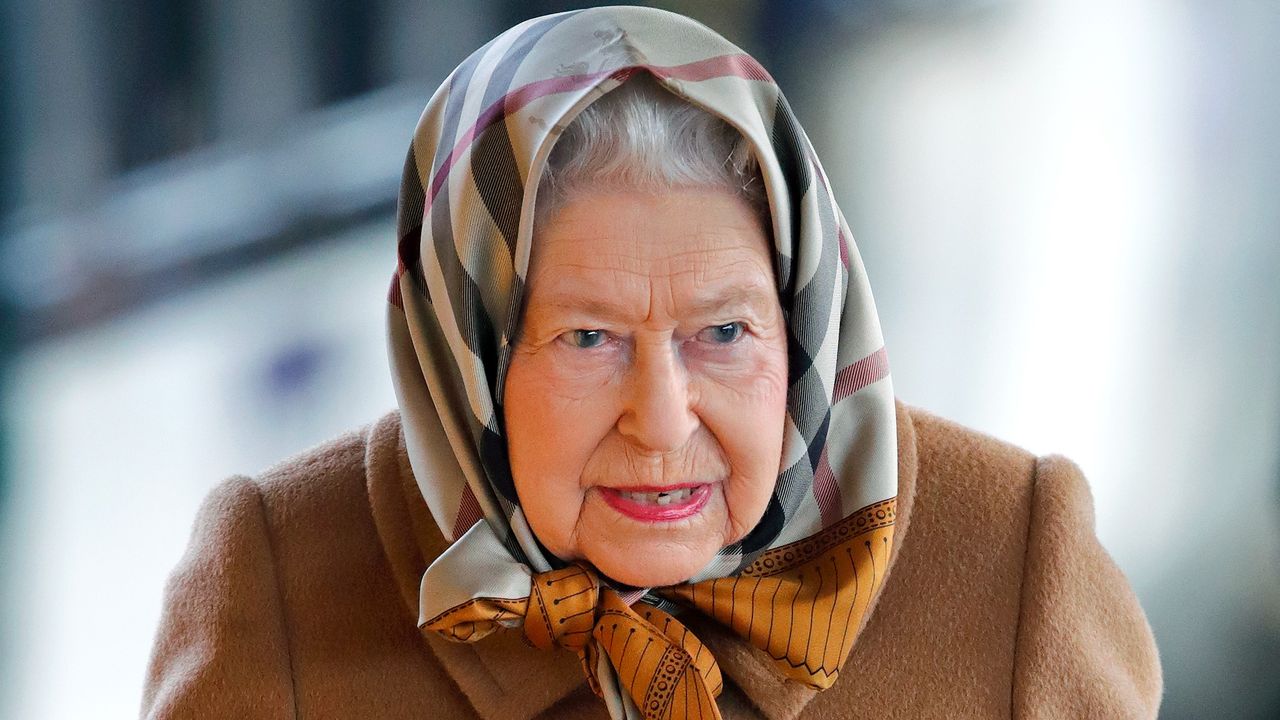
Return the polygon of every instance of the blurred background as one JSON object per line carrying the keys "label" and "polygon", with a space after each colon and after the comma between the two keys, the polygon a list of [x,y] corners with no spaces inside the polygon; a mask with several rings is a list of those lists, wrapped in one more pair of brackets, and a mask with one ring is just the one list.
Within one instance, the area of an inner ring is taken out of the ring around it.
{"label": "blurred background", "polygon": [[[901,398],[1043,454],[1060,452],[1078,461],[1092,482],[1099,537],[1134,584],[1156,633],[1165,672],[1164,718],[1280,718],[1280,135],[1280,4],[1269,0],[677,0],[652,4],[699,18],[755,55],[777,76],[824,162],[870,273]],[[593,3],[378,0],[10,0],[0,4],[0,680],[0,718],[134,717],[167,574],[183,552],[199,500],[230,473],[251,473],[395,408],[383,342],[385,290],[395,264],[393,212],[402,163],[418,114],[435,88],[472,49],[521,19]]]}

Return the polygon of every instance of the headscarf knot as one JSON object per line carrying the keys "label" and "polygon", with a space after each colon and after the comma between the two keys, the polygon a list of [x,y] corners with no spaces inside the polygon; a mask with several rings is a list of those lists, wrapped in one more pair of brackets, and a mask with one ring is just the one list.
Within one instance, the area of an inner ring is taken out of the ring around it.
{"label": "headscarf knot", "polygon": [[[523,623],[525,638],[538,649],[564,648],[576,652],[592,690],[603,698],[615,687],[624,692],[646,720],[677,718],[721,718],[714,700],[722,689],[722,674],[710,650],[674,616],[645,601],[629,605],[589,567],[577,563],[563,569],[530,574],[525,597],[472,599],[438,613],[424,612],[421,627],[455,640],[473,642],[499,627]],[[764,554],[739,575],[653,589],[657,597],[707,615],[771,656],[782,676],[818,690],[831,687],[851,650],[857,628],[884,579],[896,514],[895,498],[865,507],[822,533]],[[502,552],[485,524],[476,525],[471,551]]]}
{"label": "headscarf knot", "polygon": [[541,573],[534,576],[524,624],[525,636],[534,647],[544,650],[560,647],[580,653],[588,643],[597,620],[600,585],[595,573],[577,565],[572,565],[562,569]]}

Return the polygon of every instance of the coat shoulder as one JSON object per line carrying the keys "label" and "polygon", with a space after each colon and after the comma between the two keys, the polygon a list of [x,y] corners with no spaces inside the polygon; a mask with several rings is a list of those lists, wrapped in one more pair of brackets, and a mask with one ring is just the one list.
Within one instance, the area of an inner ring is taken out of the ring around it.
{"label": "coat shoulder", "polygon": [[427,565],[449,545],[432,517],[420,491],[409,460],[399,409],[390,410],[378,418],[276,463],[249,481],[258,489],[277,555],[287,575],[315,584],[369,583],[375,578],[352,576],[379,573],[375,586],[400,599],[399,610],[416,616],[418,582]]}
{"label": "coat shoulder", "polygon": [[417,631],[415,609],[406,605],[397,582],[395,559],[404,556],[385,544],[372,489],[382,487],[384,496],[413,478],[402,473],[398,416],[394,412],[278,462],[253,477],[236,476],[211,492],[198,519],[188,557],[171,581],[144,702],[146,717],[429,717],[470,717],[474,714]]}
{"label": "coat shoulder", "polygon": [[948,455],[963,462],[985,462],[998,464],[1013,463],[1023,465],[1034,461],[1036,455],[1017,445],[920,408],[907,405],[907,412],[913,425],[918,445],[922,451],[931,451],[931,455]]}
{"label": "coat shoulder", "polygon": [[355,552],[367,548],[375,537],[368,493],[369,470],[376,443],[376,429],[385,419],[359,425],[325,441],[280,460],[249,479],[260,495],[277,553],[290,560],[297,553],[318,558],[336,551]]}
{"label": "coat shoulder", "polygon": [[333,578],[336,571],[369,563],[378,565],[383,563],[368,492],[369,469],[376,443],[375,430],[382,420],[363,424],[275,463],[251,479],[260,494],[274,550],[283,571],[298,578]]}
{"label": "coat shoulder", "polygon": [[260,494],[250,479],[235,475],[214,488],[202,502],[187,551],[166,582],[163,611],[154,641],[143,692],[141,716],[150,719],[218,716],[251,718],[288,716],[294,704],[286,631],[281,613],[275,564],[269,548]]}
{"label": "coat shoulder", "polygon": [[[866,650],[880,649],[879,661],[898,652],[907,657],[930,657],[945,673],[912,676],[924,696],[959,698],[972,707],[985,706],[1018,717],[1155,717],[1160,701],[1163,677],[1153,635],[1131,585],[1095,536],[1093,499],[1087,480],[1074,462],[1057,455],[1040,457],[1022,448],[922,410],[908,408],[917,458],[912,514],[899,566],[894,570],[880,605],[889,642],[882,649],[868,636]],[[979,681],[968,687],[956,683],[965,672]],[[983,633],[973,634],[976,618],[981,618]],[[908,716],[932,714],[917,707]]]}
{"label": "coat shoulder", "polygon": [[1007,502],[1011,494],[1025,499],[1035,482],[1037,459],[1036,455],[1019,446],[919,408],[908,407],[907,411],[913,427],[918,467],[918,494],[940,489],[963,492],[973,497],[989,496],[1000,502]]}
{"label": "coat shoulder", "polygon": [[325,489],[355,483],[363,486],[365,457],[369,424],[364,424],[278,461],[260,472],[253,481],[268,498],[286,494],[293,501]]}

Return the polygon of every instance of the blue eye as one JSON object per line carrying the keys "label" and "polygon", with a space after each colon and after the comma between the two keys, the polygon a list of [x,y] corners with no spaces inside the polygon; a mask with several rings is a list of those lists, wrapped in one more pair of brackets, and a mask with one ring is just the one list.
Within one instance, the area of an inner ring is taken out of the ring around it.
{"label": "blue eye", "polygon": [[744,323],[738,321],[723,325],[708,327],[699,333],[700,339],[717,344],[730,344],[738,340],[744,332]]}
{"label": "blue eye", "polygon": [[571,342],[574,346],[585,349],[597,347],[605,341],[606,337],[605,332],[601,330],[580,330],[572,330]]}

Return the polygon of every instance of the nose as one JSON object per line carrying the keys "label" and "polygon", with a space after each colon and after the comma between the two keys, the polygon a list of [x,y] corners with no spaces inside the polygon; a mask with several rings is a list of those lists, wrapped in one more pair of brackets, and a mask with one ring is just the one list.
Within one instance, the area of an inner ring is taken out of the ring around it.
{"label": "nose", "polygon": [[625,406],[617,424],[619,432],[640,447],[654,453],[672,452],[684,446],[699,424],[699,420],[693,409],[693,399],[688,374],[671,341],[647,343],[636,347],[626,380]]}

